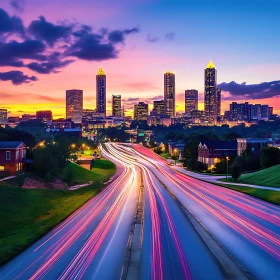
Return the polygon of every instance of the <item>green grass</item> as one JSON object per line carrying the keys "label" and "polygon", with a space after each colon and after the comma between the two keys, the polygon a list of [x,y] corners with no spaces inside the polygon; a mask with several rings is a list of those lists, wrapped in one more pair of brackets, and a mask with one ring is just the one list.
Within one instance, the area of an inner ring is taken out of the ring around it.
{"label": "green grass", "polygon": [[171,158],[169,153],[162,153],[159,155],[166,159],[170,159]]}
{"label": "green grass", "polygon": [[280,205],[280,192],[278,191],[267,190],[254,188],[247,187],[235,185],[227,184],[216,184],[216,185],[234,190],[241,192],[260,199],[274,204]]}
{"label": "green grass", "polygon": [[0,184],[0,214],[1,218],[0,237],[0,264],[4,263],[19,253],[41,237],[58,224],[100,191],[103,182],[107,181],[115,172],[115,165],[107,160],[100,160],[95,166],[92,171],[87,170],[73,163],[69,163],[75,177],[75,181],[93,181],[93,185],[73,191],[24,189],[6,185]]}
{"label": "green grass", "polygon": [[273,187],[279,187],[280,189],[280,165],[278,165],[252,173],[246,174],[241,176],[238,181],[240,183],[250,184],[266,186]]}
{"label": "green grass", "polygon": [[[95,182],[103,182],[108,181],[111,176],[115,173],[116,169],[116,168],[115,164],[105,159],[101,159],[99,160],[95,160],[93,164],[93,169],[91,170],[86,169],[77,164],[72,162],[68,163],[67,169],[68,168],[70,168],[72,172],[73,176],[72,181],[75,183],[79,184],[86,183],[90,181]],[[61,173],[61,178],[64,179],[64,172]]]}

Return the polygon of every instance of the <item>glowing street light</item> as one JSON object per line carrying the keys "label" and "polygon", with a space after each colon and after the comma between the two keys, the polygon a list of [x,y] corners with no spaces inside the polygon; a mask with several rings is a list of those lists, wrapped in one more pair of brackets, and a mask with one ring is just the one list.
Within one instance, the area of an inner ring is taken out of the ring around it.
{"label": "glowing street light", "polygon": [[44,142],[40,142],[39,145],[40,147],[44,147]]}
{"label": "glowing street light", "polygon": [[226,160],[227,166],[226,177],[226,181],[228,181],[228,164],[229,158],[227,155]]}
{"label": "glowing street light", "polygon": [[77,146],[74,144],[72,144],[71,147],[74,148]]}

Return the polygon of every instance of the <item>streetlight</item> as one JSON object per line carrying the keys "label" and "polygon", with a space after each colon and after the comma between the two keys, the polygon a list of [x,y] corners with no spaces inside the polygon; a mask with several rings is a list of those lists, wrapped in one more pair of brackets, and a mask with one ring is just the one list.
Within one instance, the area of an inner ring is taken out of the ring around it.
{"label": "streetlight", "polygon": [[77,146],[74,144],[72,144],[71,147],[74,148]]}
{"label": "streetlight", "polygon": [[226,181],[228,181],[228,164],[229,158],[227,155],[226,159],[227,165],[226,177]]}
{"label": "streetlight", "polygon": [[176,156],[177,152],[177,149],[175,147],[174,151],[175,161],[174,159],[175,162],[175,166],[176,164],[176,158],[177,154]]}

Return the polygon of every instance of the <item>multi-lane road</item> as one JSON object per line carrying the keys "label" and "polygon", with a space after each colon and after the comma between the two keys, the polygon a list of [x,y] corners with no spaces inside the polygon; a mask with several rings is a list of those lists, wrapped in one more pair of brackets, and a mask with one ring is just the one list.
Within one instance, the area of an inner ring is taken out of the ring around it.
{"label": "multi-lane road", "polygon": [[142,218],[140,260],[138,264],[133,263],[137,270],[135,275],[140,279],[244,279],[248,278],[265,279],[279,279],[280,271],[280,207],[273,205],[243,194],[192,178],[172,169],[165,160],[140,145],[106,144],[106,150],[102,149],[103,155],[116,163],[118,168],[116,179],[86,204],[61,224],[21,254],[0,269],[0,279],[117,279],[124,278],[124,260],[127,256],[127,247],[136,208],[140,185],[143,185],[143,198],[144,204]]}

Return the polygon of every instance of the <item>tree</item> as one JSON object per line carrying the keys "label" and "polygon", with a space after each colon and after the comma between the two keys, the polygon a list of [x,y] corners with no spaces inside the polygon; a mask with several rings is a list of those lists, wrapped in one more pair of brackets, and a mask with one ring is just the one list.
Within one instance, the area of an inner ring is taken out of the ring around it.
{"label": "tree", "polygon": [[231,168],[231,170],[232,178],[234,179],[235,183],[240,176],[241,174],[241,168],[239,164],[235,163],[234,163]]}
{"label": "tree", "polygon": [[261,151],[261,167],[264,168],[268,168],[278,164],[280,164],[280,149],[279,149],[275,147],[264,147]]}
{"label": "tree", "polygon": [[198,171],[202,171],[207,170],[207,165],[206,164],[199,161],[196,161],[196,163],[195,170]]}
{"label": "tree", "polygon": [[184,154],[185,164],[183,164],[189,168],[189,169],[194,170],[195,170],[196,164],[198,157],[198,147],[199,143],[200,142],[191,140],[189,141],[188,141],[184,148]]}

